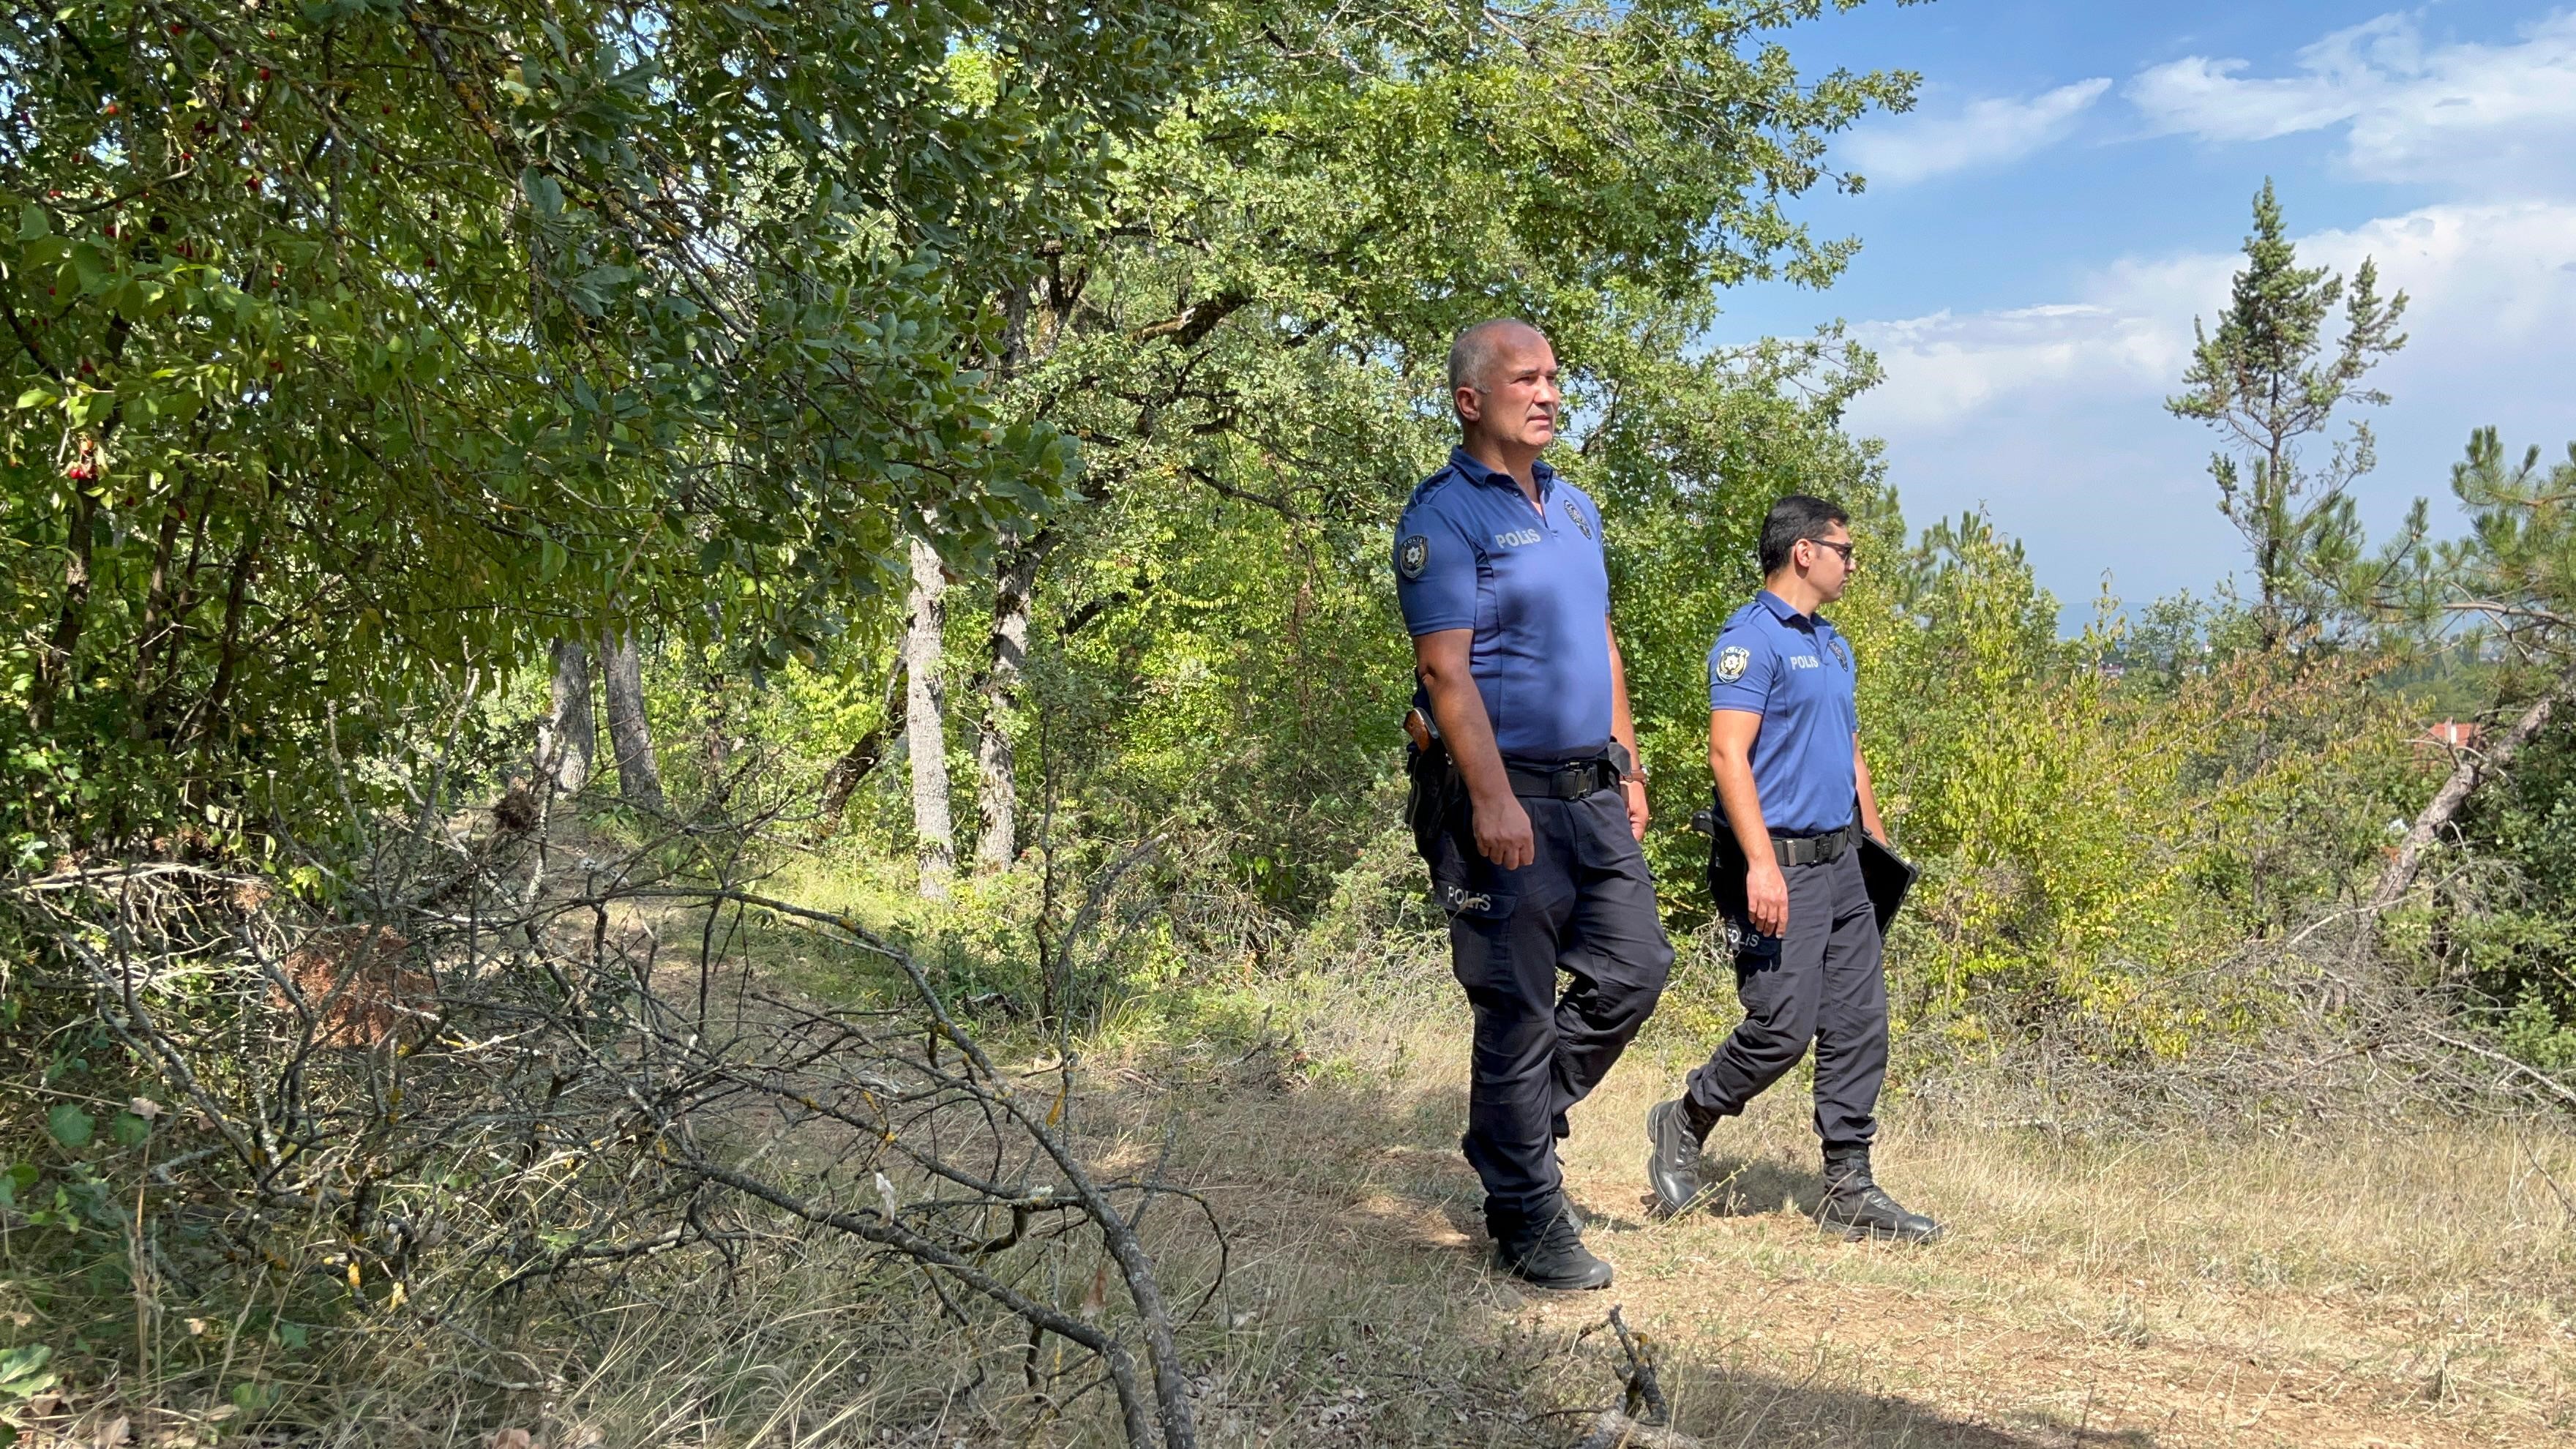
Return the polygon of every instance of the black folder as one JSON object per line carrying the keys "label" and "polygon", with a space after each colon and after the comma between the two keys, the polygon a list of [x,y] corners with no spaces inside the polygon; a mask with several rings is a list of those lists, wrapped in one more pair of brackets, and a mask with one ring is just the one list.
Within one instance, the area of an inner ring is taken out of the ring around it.
{"label": "black folder", "polygon": [[1856,843],[1866,891],[1871,900],[1881,933],[1885,936],[1905,898],[1919,875],[1919,869],[1861,830]]}

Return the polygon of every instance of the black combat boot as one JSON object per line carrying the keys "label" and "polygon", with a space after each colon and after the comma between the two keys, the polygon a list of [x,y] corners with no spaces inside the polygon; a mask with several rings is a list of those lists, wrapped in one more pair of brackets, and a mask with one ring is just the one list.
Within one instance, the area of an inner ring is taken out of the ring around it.
{"label": "black combat boot", "polygon": [[1867,1153],[1828,1158],[1825,1164],[1826,1195],[1816,1214],[1819,1228],[1853,1241],[1867,1240],[1918,1243],[1936,1241],[1942,1234],[1941,1226],[1934,1220],[1903,1208],[1875,1183]]}
{"label": "black combat boot", "polygon": [[1537,1286],[1553,1289],[1583,1290],[1608,1288],[1612,1280],[1612,1267],[1590,1253],[1581,1242],[1580,1227],[1570,1210],[1561,1210],[1543,1221],[1523,1224],[1497,1234],[1496,1267]]}
{"label": "black combat boot", "polygon": [[1706,1128],[1693,1122],[1687,1099],[1675,1099],[1652,1106],[1645,1121],[1651,1148],[1645,1171],[1662,1216],[1682,1214],[1702,1193],[1698,1168]]}

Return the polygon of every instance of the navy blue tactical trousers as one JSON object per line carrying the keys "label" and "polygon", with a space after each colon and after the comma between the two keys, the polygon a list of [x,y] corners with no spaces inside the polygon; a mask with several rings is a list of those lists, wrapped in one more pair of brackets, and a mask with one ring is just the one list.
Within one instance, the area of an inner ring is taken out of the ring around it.
{"label": "navy blue tactical trousers", "polygon": [[1832,861],[1783,867],[1790,905],[1787,935],[1771,938],[1741,929],[1735,967],[1745,1019],[1688,1083],[1693,1117],[1703,1123],[1739,1113],[1816,1045],[1815,1125],[1828,1157],[1866,1151],[1877,1130],[1874,1113],[1888,1061],[1888,1021],[1880,935],[1855,850]]}
{"label": "navy blue tactical trousers", "polygon": [[1474,1010],[1468,1128],[1461,1146],[1486,1188],[1485,1219],[1497,1236],[1555,1215],[1562,1201],[1551,1120],[1587,1096],[1609,1071],[1655,1007],[1674,956],[1660,925],[1652,877],[1629,827],[1621,793],[1609,788],[1572,801],[1523,796],[1535,843],[1534,863],[1514,871],[1499,871],[1476,850],[1463,801],[1430,859],[1435,892],[1450,915],[1454,971]]}

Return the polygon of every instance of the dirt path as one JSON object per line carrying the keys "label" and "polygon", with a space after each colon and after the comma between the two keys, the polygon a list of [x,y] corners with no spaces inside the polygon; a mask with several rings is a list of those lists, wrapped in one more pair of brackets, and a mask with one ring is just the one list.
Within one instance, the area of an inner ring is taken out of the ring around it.
{"label": "dirt path", "polygon": [[[1711,1145],[1732,1178],[1731,1201],[1684,1222],[1650,1222],[1641,1197],[1642,1112],[1684,1063],[1677,1045],[1663,1062],[1644,1051],[1577,1114],[1565,1155],[1569,1188],[1620,1280],[1607,1295],[1529,1292],[1485,1268],[1475,1185],[1455,1148],[1464,1092],[1446,1065],[1390,1089],[1355,1080],[1263,1081],[1260,1063],[1216,1068],[1195,1082],[1132,1079],[1117,1112],[1139,1152],[1150,1142],[1217,1200],[1232,1227],[1235,1260],[1208,1401],[1217,1442],[1269,1443],[1282,1428],[1352,1442],[1565,1443],[1566,1412],[1613,1397],[1607,1354],[1583,1334],[1614,1302],[1660,1345],[1681,1426],[1716,1444],[1904,1446],[2209,1445],[2560,1445],[2576,1441],[2576,1219],[2548,1182],[2576,1183],[2576,1143],[2502,1128],[2427,1128],[2278,1142],[2215,1132],[2146,1144],[2087,1146],[2009,1129],[1927,1124],[1896,1108],[1879,1153],[1882,1179],[1953,1229],[1927,1250],[1845,1244],[1817,1233],[1803,1214],[1819,1191],[1803,1101],[1786,1086]],[[1174,1274],[1204,1270],[1175,1242]],[[1449,1048],[1430,1042],[1412,1060],[1437,1063]]]}
{"label": "dirt path", "polygon": [[[1315,1060],[1281,1045],[1173,1048],[1159,1034],[1122,1064],[1101,1043],[1079,1134],[1119,1172],[1159,1171],[1206,1194],[1228,1228],[1230,1265],[1207,1311],[1189,1327],[1206,1443],[1550,1445],[1570,1442],[1575,1417],[1616,1397],[1609,1352],[1592,1331],[1613,1303],[1657,1343],[1680,1426],[1710,1444],[2030,1449],[2066,1445],[2565,1445],[2576,1441],[2576,1138],[2550,1125],[2383,1124],[2271,1137],[2232,1123],[2182,1124],[2158,1139],[2089,1142],[1890,1105],[1877,1157],[1882,1181],[1952,1230],[1927,1249],[1847,1244],[1816,1232],[1808,1218],[1821,1189],[1803,1089],[1793,1077],[1709,1144],[1724,1200],[1684,1221],[1654,1222],[1644,1210],[1642,1117],[1699,1055],[1695,1042],[1651,1034],[1574,1118],[1563,1152],[1569,1191],[1619,1280],[1606,1295],[1531,1291],[1487,1267],[1476,1183],[1457,1151],[1465,1098],[1461,1014],[1406,999],[1382,1003],[1328,1002],[1310,1031]],[[1213,1241],[1178,1210],[1148,1232],[1173,1298],[1187,1302],[1217,1275]]]}

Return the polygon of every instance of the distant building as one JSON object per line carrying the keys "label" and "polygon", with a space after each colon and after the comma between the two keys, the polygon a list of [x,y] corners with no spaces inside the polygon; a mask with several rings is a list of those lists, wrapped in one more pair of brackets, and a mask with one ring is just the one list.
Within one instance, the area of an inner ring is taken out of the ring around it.
{"label": "distant building", "polygon": [[2457,751],[2474,750],[2482,737],[2482,727],[2476,722],[2446,721],[2431,725],[2418,740],[2418,744]]}

